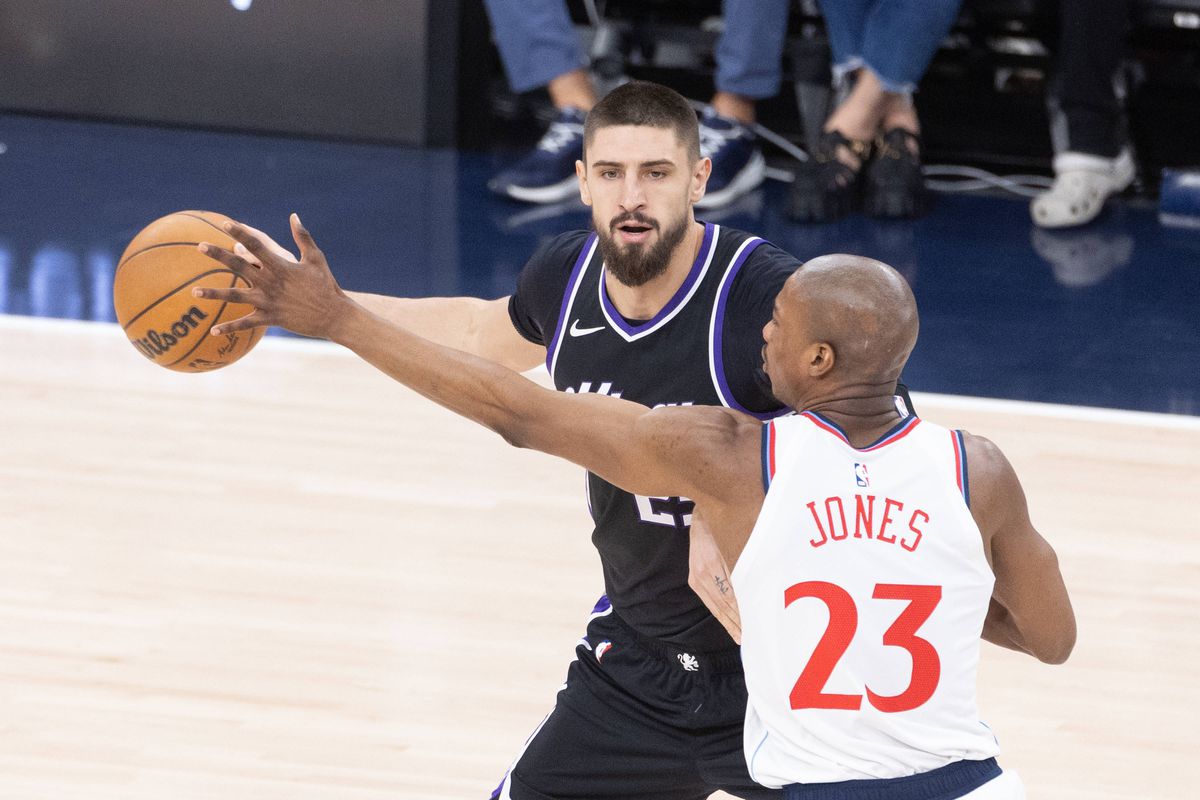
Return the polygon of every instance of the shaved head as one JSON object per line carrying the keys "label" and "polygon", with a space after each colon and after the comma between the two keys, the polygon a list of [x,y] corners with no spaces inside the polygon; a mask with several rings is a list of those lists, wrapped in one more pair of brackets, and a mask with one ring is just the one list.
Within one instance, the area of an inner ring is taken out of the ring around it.
{"label": "shaved head", "polygon": [[919,325],[915,299],[905,279],[893,268],[879,261],[854,255],[834,254],[811,259],[789,279],[785,289],[804,305],[810,335],[816,340],[829,342],[838,358],[838,368],[844,378],[855,382],[878,383],[892,381],[898,378],[916,342]]}
{"label": "shaved head", "polygon": [[915,344],[918,331],[918,317],[914,295],[903,277],[891,267],[873,259],[836,253],[809,260],[789,278],[777,300],[774,319],[765,331],[764,362],[778,398],[799,410],[810,403],[855,398],[890,397]]}

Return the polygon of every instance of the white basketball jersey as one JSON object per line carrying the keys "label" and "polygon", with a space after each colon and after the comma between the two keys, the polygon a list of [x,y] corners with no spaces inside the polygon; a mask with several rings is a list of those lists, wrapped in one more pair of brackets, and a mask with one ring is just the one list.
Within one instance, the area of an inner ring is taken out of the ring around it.
{"label": "white basketball jersey", "polygon": [[855,450],[837,426],[811,411],[764,425],[764,479],[768,488],[762,511],[732,575],[742,617],[742,652],[749,694],[744,745],[751,776],[766,786],[907,776],[964,759],[984,759],[997,755],[998,742],[978,717],[975,691],[981,632],[994,582],[971,511],[962,435],[910,416],[872,446]]}

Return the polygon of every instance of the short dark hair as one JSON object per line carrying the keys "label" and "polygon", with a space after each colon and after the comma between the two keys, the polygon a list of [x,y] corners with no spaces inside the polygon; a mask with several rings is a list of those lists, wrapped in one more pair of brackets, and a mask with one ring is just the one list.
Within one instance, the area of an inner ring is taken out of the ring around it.
{"label": "short dark hair", "polygon": [[584,158],[586,162],[586,149],[598,130],[605,127],[631,125],[673,129],[678,140],[686,147],[692,163],[700,157],[698,121],[696,113],[684,97],[668,87],[648,81],[630,81],[612,90],[587,114],[584,130]]}

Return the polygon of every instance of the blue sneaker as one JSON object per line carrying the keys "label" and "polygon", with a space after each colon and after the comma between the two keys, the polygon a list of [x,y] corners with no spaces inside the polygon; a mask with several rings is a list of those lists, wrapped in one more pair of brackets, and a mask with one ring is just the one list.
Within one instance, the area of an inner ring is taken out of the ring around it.
{"label": "blue sneaker", "polygon": [[753,132],[738,121],[715,114],[710,110],[706,110],[699,119],[699,127],[701,155],[712,159],[712,171],[707,184],[706,194],[694,205],[699,209],[709,209],[721,207],[758,187],[765,178],[765,161]]}
{"label": "blue sneaker", "polygon": [[567,199],[579,191],[574,162],[582,157],[585,113],[577,108],[569,107],[562,110],[533,150],[513,165],[494,176],[488,183],[490,191],[529,203],[556,203]]}

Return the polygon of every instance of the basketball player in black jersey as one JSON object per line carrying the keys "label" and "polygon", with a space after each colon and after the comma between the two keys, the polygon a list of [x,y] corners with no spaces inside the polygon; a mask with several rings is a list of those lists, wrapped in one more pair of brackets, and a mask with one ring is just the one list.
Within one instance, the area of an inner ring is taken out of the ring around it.
{"label": "basketball player in black jersey", "polygon": [[[416,331],[426,338],[522,371],[544,361],[559,391],[615,395],[647,406],[706,405],[731,407],[764,418],[784,413],[762,371],[761,334],[779,290],[800,262],[759,237],[695,220],[692,206],[704,193],[711,162],[700,157],[696,115],[681,95],[655,84],[634,81],[613,91],[587,116],[584,159],[576,164],[583,201],[592,207],[594,230],[563,234],[539,249],[527,263],[512,297],[491,301],[463,298],[403,299],[354,294],[348,296],[387,323]],[[694,799],[720,789],[745,798],[779,796],[750,780],[741,744],[746,695],[738,650],[729,635],[689,585],[689,528],[693,503],[685,497],[636,497],[589,473],[588,496],[606,589],[595,607],[555,707],[529,741],[491,797],[536,800],[547,798]],[[719,599],[726,570],[711,539],[697,534],[691,553],[693,584]],[[202,295],[252,303],[259,309],[249,317],[218,326],[222,333],[273,322],[271,300],[255,290],[202,291]]]}

